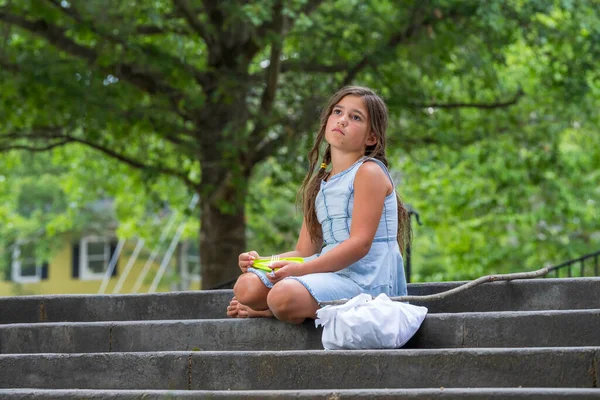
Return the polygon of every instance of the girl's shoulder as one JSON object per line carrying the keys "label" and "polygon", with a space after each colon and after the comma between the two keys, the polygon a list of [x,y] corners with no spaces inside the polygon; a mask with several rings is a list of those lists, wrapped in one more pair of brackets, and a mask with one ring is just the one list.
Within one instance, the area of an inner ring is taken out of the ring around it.
{"label": "girl's shoulder", "polygon": [[358,167],[354,181],[352,185],[355,190],[358,187],[362,187],[369,191],[379,190],[385,188],[385,195],[388,196],[394,191],[394,183],[387,169],[383,163],[378,160],[368,159]]}
{"label": "girl's shoulder", "polygon": [[366,159],[357,167],[354,183],[357,181],[364,181],[379,185],[389,186],[388,193],[392,191],[394,187],[393,181],[385,164],[377,159]]}

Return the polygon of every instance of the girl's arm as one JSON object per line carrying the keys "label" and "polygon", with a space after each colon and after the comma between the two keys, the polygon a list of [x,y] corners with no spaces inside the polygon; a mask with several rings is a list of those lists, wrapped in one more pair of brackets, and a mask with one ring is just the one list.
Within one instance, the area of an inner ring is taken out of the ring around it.
{"label": "girl's arm", "polygon": [[354,206],[352,216],[352,222],[349,238],[324,255],[316,258],[302,265],[302,274],[325,272],[334,272],[342,269],[361,259],[369,252],[383,212],[385,197],[393,192],[393,187],[387,175],[380,166],[373,162],[365,162],[357,172],[354,183]]}
{"label": "girl's arm", "polygon": [[322,246],[322,239],[315,243],[311,240],[309,232],[306,225],[306,221],[304,219],[303,222],[299,237],[294,251],[279,254],[280,257],[308,257],[313,255],[319,252]]}

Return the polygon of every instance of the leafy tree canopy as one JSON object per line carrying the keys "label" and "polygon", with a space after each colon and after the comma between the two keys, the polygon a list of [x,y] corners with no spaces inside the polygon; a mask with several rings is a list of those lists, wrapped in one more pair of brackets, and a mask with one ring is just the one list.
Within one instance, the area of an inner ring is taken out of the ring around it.
{"label": "leafy tree canopy", "polygon": [[[236,275],[236,255],[246,248],[246,221],[262,226],[248,230],[253,238],[264,238],[271,229],[292,230],[290,225],[266,222],[257,215],[268,195],[251,191],[271,189],[270,179],[298,182],[321,104],[342,85],[354,83],[372,86],[387,99],[390,110],[389,148],[394,167],[401,169],[400,192],[420,211],[427,225],[418,231],[415,249],[421,255],[419,277],[465,277],[489,269],[522,268],[550,258],[566,256],[598,243],[597,190],[587,183],[593,182],[598,159],[597,148],[585,145],[596,136],[599,83],[599,4],[594,1],[527,1],[523,0],[475,2],[463,0],[397,1],[281,1],[221,2],[173,0],[102,1],[0,1],[0,23],[5,39],[0,49],[1,98],[0,151],[58,149],[79,154],[81,144],[140,172],[131,175],[141,183],[168,188],[171,181],[181,183],[175,191],[200,194],[200,238],[205,288]],[[94,162],[87,152],[82,165]]]}

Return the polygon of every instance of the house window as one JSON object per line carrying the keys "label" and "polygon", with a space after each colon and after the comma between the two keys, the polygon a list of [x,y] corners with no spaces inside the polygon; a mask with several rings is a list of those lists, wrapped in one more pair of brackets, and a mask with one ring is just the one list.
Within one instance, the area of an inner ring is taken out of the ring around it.
{"label": "house window", "polygon": [[19,283],[32,283],[39,282],[42,278],[42,276],[44,265],[36,259],[35,250],[35,245],[32,243],[20,243],[13,246],[12,259],[12,280]]}
{"label": "house window", "polygon": [[183,249],[183,266],[182,271],[184,276],[182,278],[187,280],[196,282],[200,280],[201,263],[199,249],[199,244],[197,240],[193,239],[184,242]]}
{"label": "house window", "polygon": [[111,248],[109,239],[104,237],[88,236],[80,240],[80,278],[83,280],[102,280],[109,264],[111,255]]}

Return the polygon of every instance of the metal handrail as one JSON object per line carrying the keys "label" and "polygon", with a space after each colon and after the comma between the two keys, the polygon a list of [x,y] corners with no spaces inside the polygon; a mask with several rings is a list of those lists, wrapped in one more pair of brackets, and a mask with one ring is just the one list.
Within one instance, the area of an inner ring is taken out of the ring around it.
{"label": "metal handrail", "polygon": [[590,259],[594,260],[593,266],[594,266],[594,276],[600,276],[600,267],[599,262],[600,254],[600,250],[593,253],[587,254],[578,258],[570,260],[554,266],[549,267],[549,273],[547,276],[548,278],[553,271],[554,273],[554,277],[559,277],[559,270],[563,269],[567,269],[568,277],[572,277],[573,273],[572,269],[575,264],[579,263],[580,272],[579,276],[584,277],[585,275],[586,268],[585,262]]}

